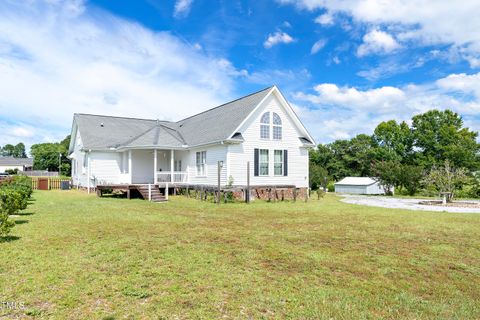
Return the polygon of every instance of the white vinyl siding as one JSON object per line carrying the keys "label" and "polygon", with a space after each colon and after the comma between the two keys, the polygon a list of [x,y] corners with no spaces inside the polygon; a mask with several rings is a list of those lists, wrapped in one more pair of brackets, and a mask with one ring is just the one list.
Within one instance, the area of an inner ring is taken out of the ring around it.
{"label": "white vinyl siding", "polygon": [[[227,172],[228,163],[227,150],[227,145],[214,145],[207,148],[204,147],[185,152],[189,156],[182,158],[182,165],[184,165],[185,169],[188,173],[189,183],[207,185],[217,185],[217,167],[218,161],[223,161],[225,165],[221,168],[220,177],[222,186],[226,184],[228,179]],[[207,151],[206,158],[205,168],[206,176],[197,176],[196,157],[196,152],[206,151]],[[258,136],[258,130],[257,132],[257,138]]]}
{"label": "white vinyl siding", "polygon": [[[273,93],[263,103],[247,122],[237,131],[241,133],[245,141],[241,144],[233,144],[228,146],[229,154],[229,173],[234,179],[234,185],[246,185],[247,182],[246,175],[247,162],[250,162],[250,185],[295,185],[298,187],[308,187],[308,171],[309,163],[308,150],[303,147],[298,137],[305,135],[299,132],[299,131],[279,100]],[[254,176],[254,149],[268,149],[271,156],[269,160],[271,169],[274,170],[274,150],[288,150],[288,176],[280,175],[274,175],[272,171],[268,177],[262,176]],[[259,137],[259,132],[261,123],[260,119],[265,112],[277,113],[282,121],[282,139],[277,141],[269,140],[264,140]]]}

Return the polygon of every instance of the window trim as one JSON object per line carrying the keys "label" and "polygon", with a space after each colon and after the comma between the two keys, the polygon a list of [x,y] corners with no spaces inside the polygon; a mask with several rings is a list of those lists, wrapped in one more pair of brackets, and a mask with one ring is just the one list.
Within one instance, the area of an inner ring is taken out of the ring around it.
{"label": "window trim", "polygon": [[[269,149],[259,149],[259,160],[258,164],[259,172],[259,176],[267,177],[270,176],[270,169],[269,171],[270,164]],[[262,151],[266,151],[266,162],[262,162]],[[262,171],[262,164],[266,164],[266,174],[263,174]]]}
{"label": "window trim", "polygon": [[[195,168],[196,177],[207,177],[207,151],[197,151],[196,154],[196,164]],[[202,171],[198,169],[203,168],[203,172],[199,172]],[[199,158],[200,160],[202,162],[199,162]],[[199,157],[200,154],[200,159]]]}
{"label": "window trim", "polygon": [[[260,139],[263,140],[270,140],[271,134],[271,112],[267,111],[263,113],[260,119]],[[267,127],[266,134],[267,132],[267,136],[265,137],[262,136],[263,131],[264,132],[263,128]],[[265,119],[263,119],[267,116],[269,118]],[[267,122],[264,121],[266,120]]]}
{"label": "window trim", "polygon": [[[275,140],[279,141],[282,140],[283,136],[283,130],[282,128],[283,122],[281,118],[277,113],[273,112],[272,119],[272,139]],[[280,136],[279,138],[275,138],[275,128],[279,129],[280,131]],[[278,117],[279,122],[280,122],[279,124],[275,124],[274,118],[276,117],[274,116]]]}
{"label": "window trim", "polygon": [[[285,164],[284,157],[284,150],[280,150],[276,149],[274,150],[273,165],[273,170],[274,176],[284,176],[284,162]],[[280,158],[282,160],[279,162],[276,161],[276,153],[279,152],[280,152],[281,156]],[[279,174],[276,173],[276,165],[279,164],[281,165],[281,169]]]}

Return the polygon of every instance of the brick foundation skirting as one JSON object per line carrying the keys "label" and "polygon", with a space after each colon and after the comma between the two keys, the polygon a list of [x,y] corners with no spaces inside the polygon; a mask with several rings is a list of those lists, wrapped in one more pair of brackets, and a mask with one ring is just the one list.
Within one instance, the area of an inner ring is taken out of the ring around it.
{"label": "brick foundation skirting", "polygon": [[[264,188],[260,187],[256,187],[251,189],[251,200],[255,200],[255,199],[275,201],[290,200],[294,200],[295,198],[298,200],[305,200],[308,195],[308,188],[284,188],[266,187]],[[234,191],[233,195],[236,200],[244,200],[245,196],[243,191]]]}

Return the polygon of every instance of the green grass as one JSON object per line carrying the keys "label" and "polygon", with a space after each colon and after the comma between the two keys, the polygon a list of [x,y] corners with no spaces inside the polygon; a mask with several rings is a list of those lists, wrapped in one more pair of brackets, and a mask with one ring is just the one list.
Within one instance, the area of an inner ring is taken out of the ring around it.
{"label": "green grass", "polygon": [[34,201],[25,214],[16,218],[17,224],[8,240],[0,243],[0,301],[14,301],[25,305],[25,310],[13,310],[0,307],[0,318],[71,319],[262,319],[480,319],[480,215],[420,212],[365,207],[345,204],[331,194],[319,201],[274,203],[230,204],[220,206],[181,197],[173,197],[170,202],[158,204],[139,200],[100,198],[77,191],[34,192]]}

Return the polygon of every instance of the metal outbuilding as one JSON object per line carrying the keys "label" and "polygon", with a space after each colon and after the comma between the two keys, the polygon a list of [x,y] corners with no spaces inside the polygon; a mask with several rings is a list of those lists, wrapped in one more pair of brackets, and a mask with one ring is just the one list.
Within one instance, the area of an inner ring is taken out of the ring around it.
{"label": "metal outbuilding", "polygon": [[335,184],[335,193],[358,194],[363,194],[372,195],[385,194],[384,190],[374,178],[368,177],[346,177]]}

